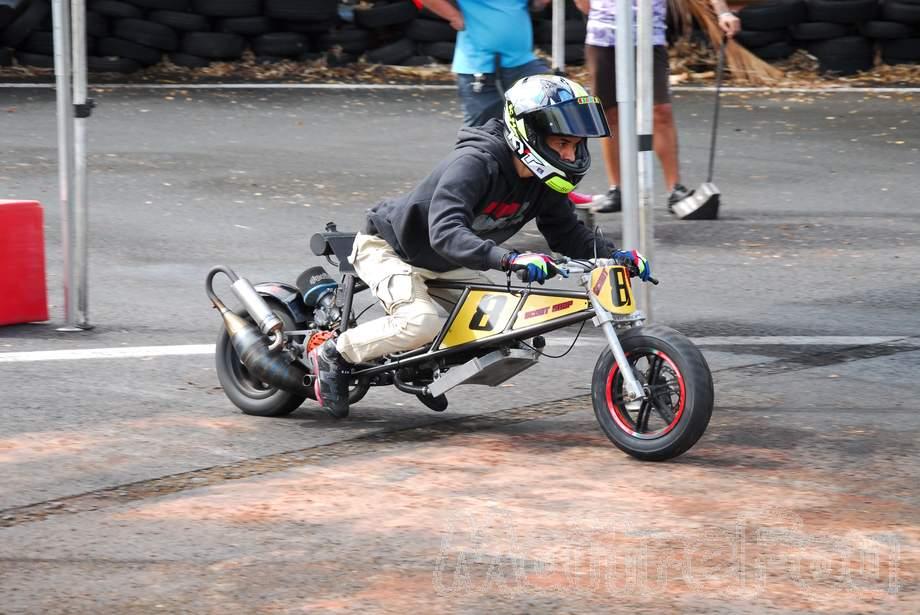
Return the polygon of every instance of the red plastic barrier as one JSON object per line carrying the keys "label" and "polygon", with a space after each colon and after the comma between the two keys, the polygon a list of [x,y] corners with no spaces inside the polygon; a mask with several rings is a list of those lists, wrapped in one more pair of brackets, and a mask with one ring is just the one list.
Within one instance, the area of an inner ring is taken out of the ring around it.
{"label": "red plastic barrier", "polygon": [[49,320],[45,276],[43,225],[43,211],[40,202],[0,200],[0,325]]}

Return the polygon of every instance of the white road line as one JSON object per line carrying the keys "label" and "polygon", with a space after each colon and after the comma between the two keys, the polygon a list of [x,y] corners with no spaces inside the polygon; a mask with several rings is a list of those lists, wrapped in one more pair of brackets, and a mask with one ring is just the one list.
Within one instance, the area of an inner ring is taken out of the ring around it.
{"label": "white road line", "polygon": [[[17,352],[0,352],[0,363],[10,363],[67,360],[145,358],[150,357],[196,355],[207,355],[215,353],[215,344],[200,344],[198,345],[179,345],[53,350]],[[831,346],[857,346],[881,344],[889,344],[901,346],[920,347],[920,339],[894,336],[721,336],[690,338],[700,347],[727,346],[764,346],[803,346],[808,345]],[[581,345],[594,347],[607,345],[605,339],[581,337],[577,343]],[[552,337],[546,340],[548,346],[567,347],[572,343],[572,338]]]}
{"label": "white road line", "polygon": [[[146,84],[135,84],[125,83],[103,84],[89,84],[92,89],[203,90],[290,89],[305,90],[455,90],[456,86],[452,84],[396,84],[330,83],[233,83],[213,84],[209,83],[167,84],[154,83]],[[809,88],[803,87],[757,87],[723,86],[721,92],[750,93],[818,93],[822,94],[845,93],[864,93],[885,94],[920,93],[920,87],[874,87],[830,86]],[[54,89],[55,83],[0,83],[0,88],[41,89]],[[672,86],[670,90],[678,92],[714,92],[714,86]]]}
{"label": "white road line", "polygon": [[135,358],[183,355],[213,354],[215,350],[215,344],[205,344],[201,345],[185,345],[105,348],[19,352],[0,353],[0,363],[92,359]]}

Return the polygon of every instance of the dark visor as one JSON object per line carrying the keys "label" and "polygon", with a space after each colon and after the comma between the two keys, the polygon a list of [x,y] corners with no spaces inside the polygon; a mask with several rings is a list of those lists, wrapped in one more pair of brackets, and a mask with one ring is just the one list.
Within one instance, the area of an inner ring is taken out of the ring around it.
{"label": "dark visor", "polygon": [[600,104],[596,102],[596,98],[592,96],[567,101],[557,105],[540,109],[528,114],[536,129],[545,135],[553,134],[580,137],[606,137],[610,134],[608,125]]}

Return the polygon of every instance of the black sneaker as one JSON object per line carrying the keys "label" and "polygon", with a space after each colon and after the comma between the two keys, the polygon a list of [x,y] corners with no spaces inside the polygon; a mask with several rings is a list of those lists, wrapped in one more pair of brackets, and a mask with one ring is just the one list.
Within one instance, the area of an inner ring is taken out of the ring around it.
{"label": "black sneaker", "polygon": [[351,365],[341,357],[335,346],[335,340],[329,339],[310,353],[314,377],[314,390],[316,399],[329,414],[336,418],[344,418],[349,414],[348,391],[350,381]]}
{"label": "black sneaker", "polygon": [[595,213],[613,213],[622,211],[621,193],[619,187],[615,187],[610,189],[606,195],[595,197],[595,206],[591,209]]}
{"label": "black sneaker", "polygon": [[668,208],[669,212],[673,213],[673,206],[682,200],[692,195],[694,191],[687,188],[678,182],[674,187],[668,198]]}

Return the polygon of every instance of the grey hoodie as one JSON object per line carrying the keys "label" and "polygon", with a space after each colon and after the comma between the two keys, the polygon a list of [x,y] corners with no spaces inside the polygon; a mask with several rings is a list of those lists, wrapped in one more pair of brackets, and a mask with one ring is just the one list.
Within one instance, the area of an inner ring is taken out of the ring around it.
{"label": "grey hoodie", "polygon": [[[513,236],[529,221],[536,218],[537,225],[552,250],[577,259],[594,256],[594,235],[576,216],[573,205],[566,195],[556,192],[537,179],[519,177],[513,162],[512,153],[503,136],[504,123],[494,118],[479,128],[461,128],[455,148],[411,193],[379,202],[369,213],[367,231],[379,235],[389,243],[400,257],[411,265],[442,272],[464,267],[475,270],[501,269],[501,259],[509,251],[498,246]],[[616,248],[612,242],[603,239],[597,247],[597,255],[607,256]]]}

